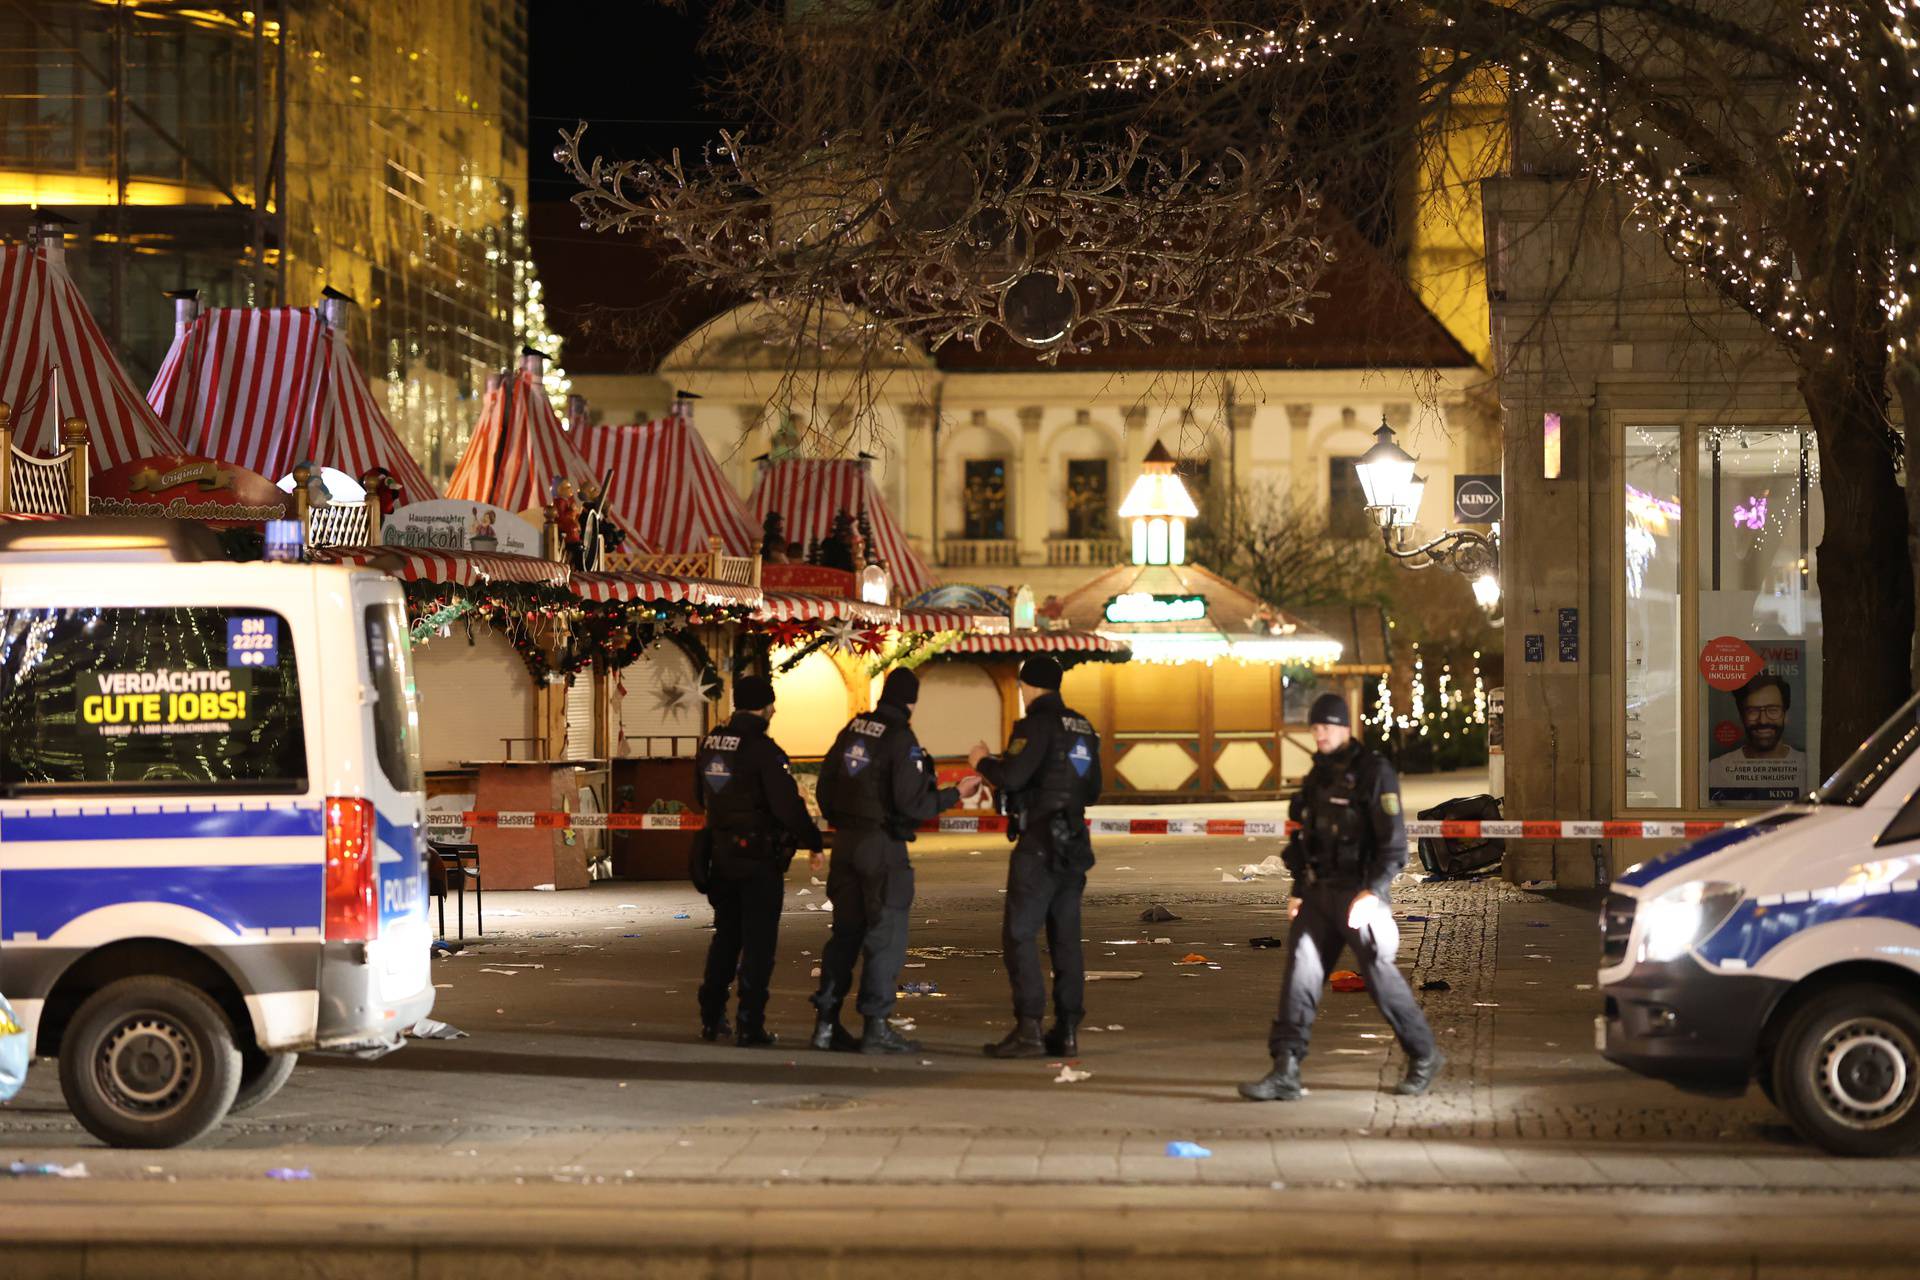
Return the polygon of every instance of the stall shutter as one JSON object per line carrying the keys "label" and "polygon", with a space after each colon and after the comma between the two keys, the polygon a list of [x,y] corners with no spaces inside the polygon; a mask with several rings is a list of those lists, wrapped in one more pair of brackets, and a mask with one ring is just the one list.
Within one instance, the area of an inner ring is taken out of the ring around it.
{"label": "stall shutter", "polygon": [[[420,706],[423,766],[428,769],[457,768],[462,761],[499,759],[505,756],[504,737],[525,738],[534,734],[536,693],[526,667],[507,639],[476,627],[472,645],[458,627],[453,636],[434,641],[415,653],[415,674]],[[514,744],[516,756],[528,754],[527,743]]]}
{"label": "stall shutter", "polygon": [[1001,693],[992,676],[981,667],[964,662],[925,663],[918,672],[922,684],[913,724],[923,747],[936,758],[965,757],[975,741],[983,741],[998,748],[1003,729]]}
{"label": "stall shutter", "polygon": [[653,758],[694,755],[699,736],[705,731],[706,702],[677,702],[671,694],[697,682],[698,673],[692,661],[674,644],[656,644],[618,674],[625,693],[619,700],[619,731],[622,741],[615,743],[615,755],[636,758]]}
{"label": "stall shutter", "polygon": [[596,690],[595,674],[591,668],[585,668],[576,673],[566,691],[565,708],[566,722],[565,759],[576,760],[592,758],[594,754]]}

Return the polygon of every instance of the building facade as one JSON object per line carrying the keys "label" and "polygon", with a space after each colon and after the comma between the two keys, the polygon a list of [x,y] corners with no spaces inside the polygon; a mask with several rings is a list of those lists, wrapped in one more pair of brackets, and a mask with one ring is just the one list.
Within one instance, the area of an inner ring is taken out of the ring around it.
{"label": "building facade", "polygon": [[137,381],[152,375],[169,345],[173,319],[164,291],[197,288],[208,305],[313,305],[328,285],[359,301],[350,343],[412,451],[442,479],[462,449],[483,383],[541,323],[525,228],[528,174],[525,0],[414,0],[404,5],[345,0],[296,5],[277,0],[192,5],[37,0],[0,9],[0,225],[17,234],[34,205],[71,219],[70,264],[109,338]]}
{"label": "building facade", "polygon": [[[1520,147],[1513,176],[1487,183],[1488,275],[1505,439],[1506,743],[1508,815],[1517,817],[1663,820],[1732,818],[1801,795],[1818,781],[1822,623],[1816,571],[1823,516],[1818,460],[1795,378],[1770,336],[1681,270],[1655,235],[1636,232],[1620,198],[1543,175],[1564,171],[1539,147]],[[1603,880],[1661,846],[1645,841],[1525,842],[1509,855],[1509,875],[1581,886]]]}

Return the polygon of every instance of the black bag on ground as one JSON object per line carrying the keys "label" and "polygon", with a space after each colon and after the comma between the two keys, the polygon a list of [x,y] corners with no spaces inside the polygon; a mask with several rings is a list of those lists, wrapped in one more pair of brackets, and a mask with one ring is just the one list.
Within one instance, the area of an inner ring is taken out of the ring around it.
{"label": "black bag on ground", "polygon": [[[1463,839],[1440,837],[1421,837],[1418,842],[1418,853],[1422,866],[1433,876],[1440,878],[1460,877],[1497,867],[1503,859],[1505,842],[1500,838],[1478,837]],[[1483,794],[1452,799],[1418,813],[1418,819],[1440,821],[1496,821],[1501,819],[1500,802],[1497,797]]]}

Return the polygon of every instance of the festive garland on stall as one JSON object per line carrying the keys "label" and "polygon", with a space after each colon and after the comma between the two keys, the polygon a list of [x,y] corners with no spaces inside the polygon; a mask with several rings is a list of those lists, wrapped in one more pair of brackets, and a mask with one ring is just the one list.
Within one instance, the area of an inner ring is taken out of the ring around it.
{"label": "festive garland on stall", "polygon": [[867,666],[866,674],[869,679],[878,678],[891,668],[914,669],[935,657],[964,636],[963,630],[936,632],[909,632],[892,647]]}
{"label": "festive garland on stall", "polygon": [[812,625],[818,628],[810,638],[775,669],[776,674],[787,674],[807,657],[830,645],[841,652],[850,655],[878,655],[884,647],[885,635],[883,630],[843,618],[821,624],[775,623],[774,627],[802,625]]}
{"label": "festive garland on stall", "polygon": [[464,617],[470,639],[476,623],[501,633],[513,646],[536,681],[573,675],[598,659],[612,670],[624,669],[661,638],[677,641],[700,670],[703,687],[718,683],[720,674],[695,637],[681,635],[693,627],[745,620],[753,610],[745,605],[698,605],[687,602],[584,601],[565,588],[546,584],[491,582],[473,586],[408,581],[404,586],[411,633],[417,646],[426,644],[441,629]]}

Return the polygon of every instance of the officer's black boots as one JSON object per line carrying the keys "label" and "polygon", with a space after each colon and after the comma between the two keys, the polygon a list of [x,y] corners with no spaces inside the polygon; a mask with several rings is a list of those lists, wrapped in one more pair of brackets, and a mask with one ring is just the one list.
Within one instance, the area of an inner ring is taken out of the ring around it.
{"label": "officer's black boots", "polygon": [[1077,1026],[1080,1019],[1061,1016],[1056,1018],[1055,1025],[1044,1035],[1044,1046],[1047,1052],[1056,1057],[1069,1058],[1078,1056]]}
{"label": "officer's black boots", "polygon": [[1405,1076],[1396,1086],[1394,1092],[1403,1096],[1418,1096],[1427,1092],[1447,1060],[1439,1050],[1435,1050],[1425,1056],[1409,1060]]}
{"label": "officer's black boots", "polygon": [[1240,1084],[1238,1090],[1242,1097],[1256,1101],[1287,1101],[1299,1099],[1305,1093],[1300,1080],[1300,1061],[1288,1052],[1276,1059],[1271,1071],[1259,1081]]}
{"label": "officer's black boots", "polygon": [[1042,1032],[1039,1018],[1020,1018],[1013,1029],[1000,1042],[983,1045],[985,1055],[996,1058],[1033,1058],[1046,1056],[1050,1050]]}
{"label": "officer's black boots", "polygon": [[837,1008],[830,1012],[818,1014],[810,1041],[812,1049],[824,1051],[855,1052],[861,1050],[861,1042],[841,1023]]}
{"label": "officer's black boots", "polygon": [[901,1054],[919,1051],[918,1043],[902,1037],[884,1017],[869,1017],[864,1020],[864,1034],[860,1042],[860,1051],[864,1054]]}
{"label": "officer's black boots", "polygon": [[763,1023],[748,1023],[743,1020],[736,1034],[735,1042],[738,1047],[752,1048],[771,1047],[777,1043],[777,1036],[767,1031]]}
{"label": "officer's black boots", "polygon": [[710,1021],[703,1019],[701,1034],[703,1041],[714,1042],[732,1035],[733,1029],[723,1014],[715,1019]]}

